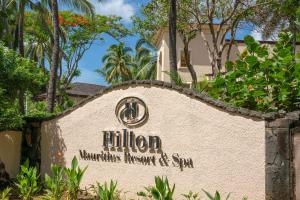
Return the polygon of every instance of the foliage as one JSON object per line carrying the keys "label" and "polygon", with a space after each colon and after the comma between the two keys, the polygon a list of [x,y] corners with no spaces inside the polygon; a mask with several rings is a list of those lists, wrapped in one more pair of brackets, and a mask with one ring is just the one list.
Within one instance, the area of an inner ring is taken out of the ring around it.
{"label": "foliage", "polygon": [[[221,196],[219,192],[217,191],[216,191],[214,196],[208,192],[204,190],[203,191],[209,199],[210,200],[221,200]],[[226,199],[224,200],[229,200],[230,196],[230,192],[226,197]]]}
{"label": "foliage", "polygon": [[46,191],[45,199],[54,200],[60,200],[63,195],[65,189],[65,185],[64,181],[63,176],[64,169],[61,167],[56,165],[52,165],[51,168],[52,173],[52,177],[51,177],[46,174],[45,177],[45,188],[46,186],[45,193]]}
{"label": "foliage", "polygon": [[5,93],[6,90],[0,88],[0,130],[18,129],[18,128],[22,127],[22,126],[24,122],[22,116],[22,115],[19,111],[17,102],[16,100],[12,101],[11,101],[10,97],[9,99]]}
{"label": "foliage", "polygon": [[199,193],[195,193],[191,191],[190,192],[186,194],[182,194],[183,197],[187,200],[200,200],[200,196]]}
{"label": "foliage", "polygon": [[77,200],[78,195],[80,188],[80,184],[82,180],[82,178],[87,168],[86,166],[84,169],[82,169],[78,166],[78,162],[76,157],[74,157],[71,164],[71,168],[64,168],[67,180],[66,181],[66,185],[69,199],[73,200]]}
{"label": "foliage", "polygon": [[152,80],[156,79],[156,69],[157,61],[156,48],[149,42],[145,39],[141,39],[136,43],[135,50],[135,56],[133,56],[133,64],[131,69],[132,77],[133,79],[138,80]]}
{"label": "foliage", "polygon": [[145,188],[146,190],[146,192],[140,192],[139,191],[138,196],[144,197],[147,197],[154,200],[172,200],[173,198],[174,193],[175,189],[175,183],[172,188],[170,186],[167,178],[156,176],[155,179],[155,186],[151,186],[147,188]]}
{"label": "foliage", "polygon": [[80,75],[79,66],[79,62],[82,58],[85,53],[91,46],[95,41],[99,41],[103,40],[103,34],[107,34],[116,39],[119,39],[125,36],[129,33],[127,29],[120,23],[120,18],[116,17],[110,17],[97,15],[92,19],[67,11],[65,11],[60,13],[60,20],[62,26],[66,32],[68,40],[62,47],[65,56],[63,58],[66,62],[66,69],[64,74],[62,74],[61,81],[65,88],[69,86],[73,78]]}
{"label": "foliage", "polygon": [[28,59],[20,57],[16,52],[6,47],[0,41],[0,129],[7,129],[20,128],[23,122],[21,114],[18,107],[17,100],[18,91],[29,91],[35,93],[39,91],[44,86],[46,78],[44,74],[41,69],[37,68],[35,63]]}
{"label": "foliage", "polygon": [[17,176],[15,184],[19,190],[20,196],[24,200],[29,200],[41,190],[40,185],[39,187],[38,182],[39,176],[36,167],[30,167],[29,164],[29,160],[26,160],[26,161],[21,167],[20,171]]}
{"label": "foliage", "polygon": [[[220,193],[217,191],[216,191],[214,196],[208,192],[202,189],[203,191],[209,199],[210,200],[222,200]],[[226,199],[224,200],[229,200],[230,196],[230,192],[226,197]],[[247,197],[243,197],[242,200],[246,200],[248,199]]]}
{"label": "foliage", "polygon": [[294,54],[291,52],[292,47],[290,41],[291,37],[290,34],[281,33],[278,42],[275,46],[272,52],[269,52],[267,47],[259,45],[251,36],[248,36],[244,39],[247,46],[247,52],[243,55],[235,62],[231,62],[227,63],[227,67],[228,73],[224,76],[219,75],[213,82],[212,86],[207,92],[212,96],[221,99],[237,106],[265,112],[282,110],[285,111],[291,111],[299,108],[299,98],[300,92],[299,87],[300,73],[300,63],[295,62]]}
{"label": "foliage", "polygon": [[9,200],[9,195],[12,189],[13,188],[8,187],[6,188],[2,191],[0,193],[0,200]]}
{"label": "foliage", "polygon": [[262,33],[263,38],[277,38],[277,34],[281,31],[290,32],[294,35],[295,33],[299,32],[299,27],[297,28],[295,23],[296,21],[296,17],[297,11],[300,7],[300,0],[274,0],[270,1],[266,0],[258,0],[257,3],[259,4],[268,2],[269,6],[261,6],[257,8],[254,14],[250,19],[259,29]]}
{"label": "foliage", "polygon": [[109,187],[106,182],[102,185],[98,183],[97,184],[97,188],[96,186],[95,191],[97,195],[100,200],[116,200],[120,199],[119,194],[117,190],[117,182],[115,182],[111,180]]}

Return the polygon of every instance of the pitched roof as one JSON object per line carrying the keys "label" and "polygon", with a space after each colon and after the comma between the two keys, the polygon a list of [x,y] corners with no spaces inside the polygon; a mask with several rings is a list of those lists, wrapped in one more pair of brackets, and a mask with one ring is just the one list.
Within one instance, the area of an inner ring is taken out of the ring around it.
{"label": "pitched roof", "polygon": [[67,94],[73,96],[88,96],[95,95],[95,94],[100,92],[106,88],[105,86],[93,84],[77,82],[73,83],[72,83],[68,89],[66,91]]}
{"label": "pitched roof", "polygon": [[[87,97],[92,96],[102,91],[107,87],[105,86],[99,85],[86,83],[76,82],[74,83],[72,83],[66,91],[67,95],[72,96],[83,97],[83,98]],[[46,99],[47,95],[48,94],[44,93],[34,97],[33,99],[38,100],[42,100]]]}

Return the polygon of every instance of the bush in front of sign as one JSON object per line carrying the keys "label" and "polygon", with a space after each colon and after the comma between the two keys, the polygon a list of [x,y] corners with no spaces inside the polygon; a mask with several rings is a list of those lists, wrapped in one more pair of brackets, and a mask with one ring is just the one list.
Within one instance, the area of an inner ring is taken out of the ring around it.
{"label": "bush in front of sign", "polygon": [[147,197],[154,200],[173,200],[173,197],[175,189],[175,184],[173,184],[172,189],[170,186],[167,178],[156,176],[155,179],[155,186],[152,186],[145,188],[146,190],[144,193],[143,191],[136,194],[142,197]]}
{"label": "bush in front of sign", "polygon": [[87,168],[86,166],[83,170],[78,166],[78,162],[76,157],[74,157],[71,164],[71,168],[64,168],[64,169],[66,176],[66,184],[68,195],[68,199],[73,200],[77,200],[78,195],[80,188],[80,184],[83,176]]}
{"label": "bush in front of sign", "polygon": [[[222,200],[220,193],[217,191],[216,191],[214,196],[208,192],[202,189],[203,191],[209,199],[210,200]],[[229,193],[226,198],[225,200],[229,200],[230,196],[230,193]],[[247,197],[243,197],[242,200],[246,200],[248,199]]]}
{"label": "bush in front of sign", "polygon": [[39,186],[38,181],[39,177],[38,172],[36,167],[29,167],[29,160],[26,160],[26,161],[21,167],[19,174],[17,175],[15,184],[19,191],[20,197],[24,200],[29,200],[40,191],[41,187]]}
{"label": "bush in front of sign", "polygon": [[109,187],[108,185],[105,181],[104,185],[97,183],[97,185],[94,189],[94,190],[97,195],[98,199],[103,200],[118,200],[120,199],[119,192],[117,189],[117,182],[115,182],[111,180]]}
{"label": "bush in front of sign", "polygon": [[13,188],[8,187],[6,188],[2,191],[0,193],[0,199],[3,200],[9,200],[10,193],[12,189]]}
{"label": "bush in front of sign", "polygon": [[182,194],[183,197],[187,200],[200,200],[201,199],[199,193],[195,193],[191,191],[190,192],[186,194]]}
{"label": "bush in front of sign", "polygon": [[65,189],[65,184],[63,175],[64,173],[64,168],[60,166],[56,165],[52,165],[51,168],[52,175],[51,177],[46,174],[45,177],[45,191],[46,193],[44,197],[47,200],[47,199],[52,200],[60,200],[62,197],[64,193]]}

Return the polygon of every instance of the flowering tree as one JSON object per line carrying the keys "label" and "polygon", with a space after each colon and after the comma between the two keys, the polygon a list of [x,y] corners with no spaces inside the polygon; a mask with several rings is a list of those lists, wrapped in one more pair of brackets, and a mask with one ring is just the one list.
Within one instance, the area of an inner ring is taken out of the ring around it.
{"label": "flowering tree", "polygon": [[[119,39],[126,36],[129,32],[121,23],[119,17],[111,17],[96,15],[92,20],[91,18],[72,13],[68,11],[60,12],[59,19],[60,25],[65,33],[66,42],[62,46],[62,52],[61,56],[65,63],[65,68],[63,68],[62,62],[60,65],[60,71],[59,75],[60,79],[60,95],[62,98],[67,88],[68,88],[74,77],[80,75],[79,62],[82,58],[88,49],[90,49],[92,45],[99,41],[103,40],[103,36],[106,34],[116,39]],[[60,105],[63,105],[64,100],[60,97]]]}

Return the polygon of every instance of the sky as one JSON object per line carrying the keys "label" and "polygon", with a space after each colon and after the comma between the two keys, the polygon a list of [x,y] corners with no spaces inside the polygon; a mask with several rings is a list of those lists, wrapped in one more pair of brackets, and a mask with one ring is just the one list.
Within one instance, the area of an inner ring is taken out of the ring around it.
{"label": "sky", "polygon": [[[103,65],[102,61],[102,56],[105,55],[106,51],[110,45],[118,43],[114,39],[108,36],[104,36],[104,41],[96,41],[86,53],[80,62],[79,66],[81,73],[80,77],[76,78],[73,82],[82,82],[95,84],[102,85],[108,85],[102,76],[98,74],[95,70],[99,68]],[[105,0],[101,3],[97,0],[92,0],[95,7],[96,13],[102,15],[116,15],[122,17],[122,23],[128,28],[132,27],[131,17],[136,15],[140,15],[140,7],[146,4],[148,0]],[[253,31],[253,26],[246,25],[242,29],[238,31],[236,39],[243,39],[247,35],[251,34],[255,39],[260,40],[262,35],[257,31]],[[137,40],[138,40],[138,36],[131,36],[125,38],[122,40],[127,46],[134,47]]]}

